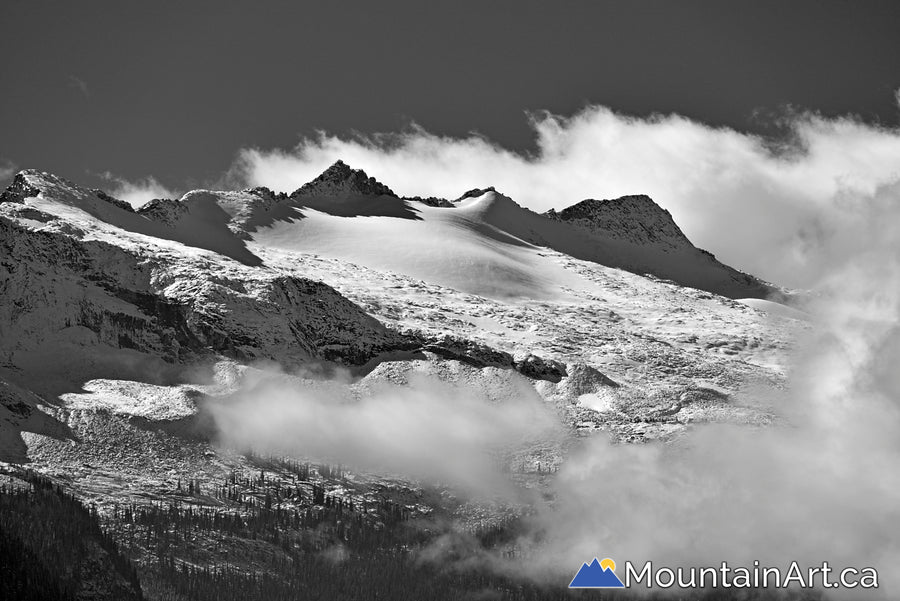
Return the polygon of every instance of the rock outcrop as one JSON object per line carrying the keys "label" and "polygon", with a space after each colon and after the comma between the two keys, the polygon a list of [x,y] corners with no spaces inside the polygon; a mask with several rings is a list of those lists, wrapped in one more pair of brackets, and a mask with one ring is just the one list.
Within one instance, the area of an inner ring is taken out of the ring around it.
{"label": "rock outcrop", "polygon": [[638,244],[650,244],[673,248],[691,247],[692,244],[677,225],[669,212],[658,205],[647,195],[632,195],[610,200],[587,199],[558,212],[552,209],[543,215],[556,221],[565,222],[616,239]]}
{"label": "rock outcrop", "polygon": [[376,196],[397,196],[389,187],[368,176],[363,170],[353,169],[339,159],[319,176],[293,192],[290,196],[294,198],[309,196],[331,196],[348,193]]}

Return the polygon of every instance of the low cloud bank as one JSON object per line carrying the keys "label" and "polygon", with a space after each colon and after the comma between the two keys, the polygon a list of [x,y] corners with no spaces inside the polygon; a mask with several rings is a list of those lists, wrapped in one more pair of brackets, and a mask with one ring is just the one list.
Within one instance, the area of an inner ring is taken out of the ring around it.
{"label": "low cloud bank", "polygon": [[829,271],[823,251],[882,189],[900,181],[900,130],[865,124],[852,117],[828,119],[807,112],[784,117],[785,139],[779,144],[730,129],[712,127],[675,115],[636,119],[597,105],[568,118],[542,112],[529,118],[537,140],[537,153],[527,157],[500,147],[483,137],[453,138],[438,136],[415,126],[404,132],[347,139],[321,132],[316,138],[304,139],[293,149],[243,149],[231,171],[231,180],[250,186],[263,185],[290,192],[307,182],[339,158],[381,180],[401,194],[455,198],[469,188],[492,185],[533,210],[559,209],[587,198],[609,198],[644,192],[668,209],[694,243],[715,253],[723,261],[780,284],[808,288]]}
{"label": "low cloud bank", "polygon": [[446,384],[432,377],[412,377],[408,385],[379,384],[369,389],[358,389],[339,379],[315,382],[269,371],[259,373],[242,384],[239,391],[226,401],[211,403],[207,407],[220,433],[222,443],[232,447],[268,453],[310,457],[383,473],[392,473],[433,483],[442,482],[482,494],[510,492],[509,484],[500,476],[501,454],[530,440],[556,435],[556,421],[532,388],[501,403],[490,401],[474,389]]}

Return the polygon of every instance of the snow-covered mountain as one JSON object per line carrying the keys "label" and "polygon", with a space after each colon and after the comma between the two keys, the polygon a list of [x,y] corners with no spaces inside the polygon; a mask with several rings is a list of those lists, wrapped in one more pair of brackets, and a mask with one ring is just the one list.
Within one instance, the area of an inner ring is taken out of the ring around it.
{"label": "snow-covered mountain", "polygon": [[[491,188],[470,190],[453,202],[431,199],[427,202],[398,198],[390,189],[363,173],[338,162],[315,180],[292,194],[289,200],[308,221],[297,223],[283,220],[254,233],[253,239],[263,246],[327,254],[476,293],[531,296],[559,278],[533,262],[533,249],[548,248],[570,256],[657,277],[733,298],[763,298],[780,294],[776,288],[718,262],[712,255],[693,246],[668,213],[646,196],[626,197],[612,201],[583,201],[562,211],[538,215]],[[334,216],[403,217],[409,221],[385,220],[339,221],[309,211]]]}
{"label": "snow-covered mountain", "polygon": [[[549,339],[532,336],[530,346],[499,339],[470,314],[465,326],[421,317],[418,291],[427,290],[426,296],[473,299],[473,303],[515,306],[524,302],[569,303],[597,292],[596,274],[617,274],[600,266],[628,269],[731,297],[762,297],[774,288],[721,264],[689,243],[669,214],[643,195],[610,201],[584,201],[562,211],[539,216],[492,189],[471,190],[452,203],[401,199],[387,186],[339,161],[311,182],[289,195],[259,188],[237,192],[191,191],[178,200],[155,200],[137,210],[101,191],[86,189],[50,174],[29,170],[19,173],[0,201],[1,263],[0,352],[5,380],[32,392],[52,397],[95,377],[136,378],[151,371],[160,382],[178,378],[179,366],[222,356],[243,363],[268,359],[288,368],[318,360],[369,369],[385,357],[438,349],[446,357],[494,357],[486,363],[514,368],[528,356],[559,360]],[[695,299],[699,293],[677,287],[653,284]],[[629,278],[641,287],[652,285],[644,278]],[[548,368],[555,379],[565,370]]]}
{"label": "snow-covered mountain", "polygon": [[[136,210],[102,191],[84,188],[51,174],[26,169],[0,197],[0,462],[29,463],[40,472],[65,481],[75,494],[103,505],[181,500],[183,481],[208,491],[236,472],[258,469],[258,460],[223,434],[222,414],[239,399],[247,413],[238,422],[242,432],[264,418],[298,419],[293,400],[272,410],[270,377],[306,394],[336,395],[342,404],[365,398],[397,408],[378,391],[415,389],[421,378],[468,391],[492,404],[530,397],[545,403],[558,423],[551,438],[509,451],[507,458],[526,479],[560,463],[572,439],[602,429],[619,441],[670,439],[699,421],[765,424],[775,419],[765,407],[741,402],[741,386],[780,386],[794,333],[806,327],[803,312],[764,299],[779,292],[774,287],[724,265],[690,243],[669,214],[646,197],[582,202],[559,212],[537,215],[492,188],[469,191],[456,200],[402,198],[373,178],[340,162],[290,195],[261,188],[239,191],[194,190],[177,199],[157,199]],[[430,447],[446,427],[478,432],[483,419],[459,423],[473,407],[460,401],[460,413],[414,412],[408,428],[431,433],[423,439]],[[321,474],[302,486],[324,486],[357,502],[397,479],[377,473],[338,485]],[[366,423],[379,421],[377,411],[358,424],[342,409],[329,435],[365,450]],[[405,503],[423,519],[440,506],[400,473]],[[494,519],[480,510],[455,515],[464,521]],[[532,423],[513,407],[508,415],[510,423]],[[276,485],[293,477],[269,466]],[[310,496],[279,502],[309,508]],[[351,444],[340,433],[344,423],[353,433]],[[331,441],[304,429],[306,440]],[[223,503],[193,495],[191,503]],[[408,422],[392,418],[382,429]]]}

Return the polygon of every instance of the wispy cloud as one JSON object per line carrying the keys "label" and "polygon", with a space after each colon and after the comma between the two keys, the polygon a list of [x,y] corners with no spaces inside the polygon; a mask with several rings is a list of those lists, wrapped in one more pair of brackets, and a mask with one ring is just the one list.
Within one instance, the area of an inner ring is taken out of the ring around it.
{"label": "wispy cloud", "polygon": [[67,79],[69,86],[74,88],[80,92],[86,99],[90,99],[91,95],[89,87],[86,81],[83,79],[74,75],[69,75]]}
{"label": "wispy cloud", "polygon": [[451,483],[483,495],[512,487],[498,473],[497,453],[559,432],[549,410],[522,376],[507,385],[520,393],[501,403],[493,403],[474,387],[453,386],[424,375],[411,374],[408,385],[377,384],[367,389],[355,388],[345,381],[314,382],[273,371],[245,371],[241,388],[228,400],[211,402],[204,406],[219,430],[220,440],[228,446],[265,452],[323,458],[369,470],[385,471],[431,482]]}
{"label": "wispy cloud", "polygon": [[823,259],[827,239],[840,231],[878,190],[900,180],[900,130],[868,125],[852,117],[829,119],[810,113],[796,113],[786,119],[789,143],[776,145],[759,137],[725,128],[714,128],[677,115],[635,118],[596,105],[568,118],[542,112],[530,117],[539,148],[534,156],[524,156],[501,147],[482,137],[453,138],[434,135],[416,126],[404,132],[346,139],[324,133],[302,141],[292,150],[245,148],[231,171],[242,183],[292,191],[339,158],[374,175],[401,194],[454,197],[471,187],[493,185],[525,206],[538,211],[567,206],[586,198],[611,198],[634,193],[647,193],[671,213],[694,243],[717,254],[722,260],[781,284],[808,287],[828,269]]}
{"label": "wispy cloud", "polygon": [[4,158],[0,158],[0,185],[4,185],[9,182],[18,170],[17,165],[8,159]]}
{"label": "wispy cloud", "polygon": [[126,180],[109,172],[99,174],[104,179],[112,184],[108,192],[116,197],[124,200],[131,204],[134,208],[138,208],[151,200],[158,198],[176,198],[180,195],[165,186],[152,176],[147,177],[133,181]]}

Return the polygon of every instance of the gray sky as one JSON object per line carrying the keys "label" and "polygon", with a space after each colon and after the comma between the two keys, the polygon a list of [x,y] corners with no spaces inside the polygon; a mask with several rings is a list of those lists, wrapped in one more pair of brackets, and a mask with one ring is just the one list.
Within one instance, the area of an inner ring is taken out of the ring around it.
{"label": "gray sky", "polygon": [[116,1],[60,2],[6,0],[0,9],[3,28],[0,44],[0,177],[14,168],[44,168],[84,184],[100,185],[102,171],[130,180],[153,175],[164,186],[181,190],[218,180],[242,147],[289,148],[318,129],[333,133],[396,131],[414,121],[434,134],[460,136],[476,130],[509,150],[534,151],[534,135],[524,111],[546,110],[569,116],[590,103],[635,115],[675,112],[711,125],[727,125],[742,131],[772,133],[772,118],[788,104],[827,115],[856,114],[867,121],[896,126],[899,115],[894,94],[900,84],[900,2],[690,2],[532,2],[527,0],[435,3],[416,1],[350,2],[236,2],[136,3]]}

